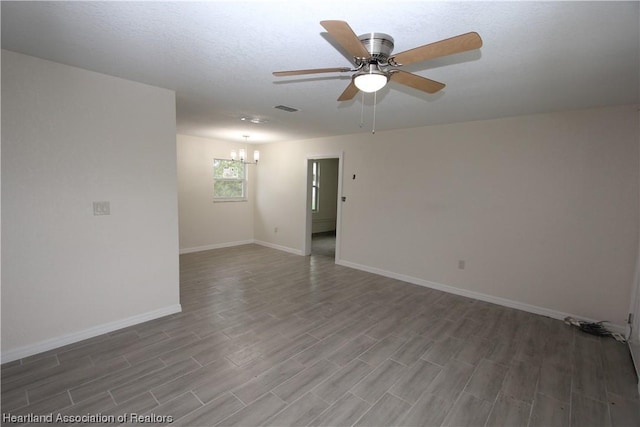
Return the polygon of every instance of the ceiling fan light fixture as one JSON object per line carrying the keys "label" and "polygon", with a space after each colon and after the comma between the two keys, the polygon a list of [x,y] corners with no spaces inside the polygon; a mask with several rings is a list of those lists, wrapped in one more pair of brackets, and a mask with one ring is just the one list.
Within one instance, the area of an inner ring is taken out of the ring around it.
{"label": "ceiling fan light fixture", "polygon": [[379,69],[376,64],[371,64],[368,68],[368,70],[361,71],[354,76],[354,83],[359,90],[363,92],[370,93],[376,92],[384,87],[388,81],[388,76]]}

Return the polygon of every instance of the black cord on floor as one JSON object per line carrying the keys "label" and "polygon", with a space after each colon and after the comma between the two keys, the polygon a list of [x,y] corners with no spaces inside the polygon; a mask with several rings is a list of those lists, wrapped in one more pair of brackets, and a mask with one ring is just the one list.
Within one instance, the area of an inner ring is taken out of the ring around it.
{"label": "black cord on floor", "polygon": [[563,320],[568,324],[578,327],[582,331],[589,334],[597,336],[606,337],[611,337],[621,342],[627,342],[622,335],[617,333],[612,332],[603,324],[607,321],[593,322],[579,321],[571,317],[567,317]]}
{"label": "black cord on floor", "polygon": [[586,322],[580,322],[579,329],[587,333],[598,336],[612,336],[612,334],[603,324],[603,322],[594,322],[590,323]]}

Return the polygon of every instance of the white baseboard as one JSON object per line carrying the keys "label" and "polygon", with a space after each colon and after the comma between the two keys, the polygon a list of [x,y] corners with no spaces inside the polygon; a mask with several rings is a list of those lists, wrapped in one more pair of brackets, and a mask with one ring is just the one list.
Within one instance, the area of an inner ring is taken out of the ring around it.
{"label": "white baseboard", "polygon": [[250,240],[237,241],[231,242],[227,242],[216,244],[187,248],[181,248],[179,252],[181,254],[185,254],[204,251],[209,250],[224,248],[243,245],[255,243],[253,239]]}
{"label": "white baseboard", "polygon": [[49,339],[33,344],[1,352],[1,363],[5,363],[9,362],[67,345],[117,330],[162,317],[181,312],[182,310],[180,303],[162,308],[123,319],[89,328],[84,330]]}
{"label": "white baseboard", "polygon": [[302,250],[292,248],[279,245],[267,242],[256,240],[253,243],[263,246],[294,254],[297,255],[304,256],[304,254]]}
{"label": "white baseboard", "polygon": [[316,233],[332,231],[336,230],[336,218],[331,218],[327,219],[313,219],[312,224],[312,233]]}
{"label": "white baseboard", "polygon": [[[556,319],[562,320],[569,316],[582,321],[595,322],[596,320],[573,314],[558,311],[521,302],[464,289],[429,281],[398,273],[392,272],[347,261],[337,259],[336,264],[356,269],[418,285],[466,297],[528,312]],[[626,326],[608,323],[607,326],[612,332],[617,332],[624,335],[626,330]]]}
{"label": "white baseboard", "polygon": [[187,248],[180,249],[180,254],[185,254],[199,252],[209,250],[218,249],[237,246],[249,244],[255,244],[266,247],[294,254],[303,256],[304,255],[303,251],[296,249],[263,241],[257,240],[243,240],[245,241],[224,242],[226,243],[215,244],[197,247]]}

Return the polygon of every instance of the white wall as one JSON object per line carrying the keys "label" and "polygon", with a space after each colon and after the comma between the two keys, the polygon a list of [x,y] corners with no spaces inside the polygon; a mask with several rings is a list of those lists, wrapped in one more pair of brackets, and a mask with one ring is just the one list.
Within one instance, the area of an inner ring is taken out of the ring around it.
{"label": "white wall", "polygon": [[326,232],[336,230],[337,210],[338,171],[339,159],[317,159],[320,168],[319,185],[319,193],[318,210],[312,214],[312,233]]}
{"label": "white wall", "polygon": [[[624,324],[627,316],[638,244],[638,137],[637,106],[624,106],[446,125],[273,144],[266,145],[258,177],[260,190],[256,196],[256,239],[300,251],[303,246],[306,156],[344,151],[343,213],[340,263],[432,286],[446,287],[467,295],[487,296],[496,301],[559,315],[565,313]],[[463,271],[457,267],[461,259],[467,264]]]}
{"label": "white wall", "polygon": [[230,150],[246,147],[250,162],[255,148],[252,144],[235,144],[216,140],[183,135],[178,135],[177,139],[179,218],[180,251],[184,253],[253,242],[253,232],[255,181],[255,168],[260,166],[247,165],[248,177],[247,201],[235,202],[213,202],[213,158],[230,158]]}
{"label": "white wall", "polygon": [[[299,143],[275,143],[265,144],[261,150],[260,166],[256,171],[258,186],[255,197],[254,238],[258,243],[303,255],[306,238],[307,198],[307,152],[310,148],[306,142]],[[331,145],[316,140],[312,147],[321,147],[322,153],[315,152],[312,154],[334,153],[329,149]]]}
{"label": "white wall", "polygon": [[[178,232],[175,137],[175,94],[170,91],[2,50],[2,350],[3,362],[141,321],[179,311]],[[110,216],[93,216],[92,201],[110,201]]]}

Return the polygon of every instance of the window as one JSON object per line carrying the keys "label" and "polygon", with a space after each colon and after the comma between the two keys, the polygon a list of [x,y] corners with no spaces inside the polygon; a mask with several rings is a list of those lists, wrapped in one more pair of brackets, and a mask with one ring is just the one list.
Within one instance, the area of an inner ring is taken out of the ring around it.
{"label": "window", "polygon": [[246,167],[244,163],[221,159],[214,159],[214,165],[213,169],[214,175],[214,201],[242,201],[246,200]]}
{"label": "window", "polygon": [[311,206],[312,212],[317,212],[319,207],[319,185],[320,165],[318,161],[312,161],[312,189]]}

